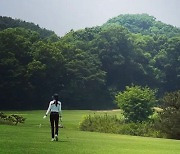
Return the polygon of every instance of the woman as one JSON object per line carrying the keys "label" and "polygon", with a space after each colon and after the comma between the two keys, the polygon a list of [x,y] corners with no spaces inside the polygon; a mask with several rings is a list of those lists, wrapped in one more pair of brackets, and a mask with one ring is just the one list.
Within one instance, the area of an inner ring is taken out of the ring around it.
{"label": "woman", "polygon": [[[53,99],[49,104],[48,110],[47,111],[44,117],[42,118],[46,118],[49,112],[50,112],[50,118],[51,128],[52,140],[50,141],[58,141],[58,130],[59,116],[61,119],[61,103],[62,102],[58,101],[58,94],[54,94]],[[54,131],[54,124],[55,126],[55,134]]]}

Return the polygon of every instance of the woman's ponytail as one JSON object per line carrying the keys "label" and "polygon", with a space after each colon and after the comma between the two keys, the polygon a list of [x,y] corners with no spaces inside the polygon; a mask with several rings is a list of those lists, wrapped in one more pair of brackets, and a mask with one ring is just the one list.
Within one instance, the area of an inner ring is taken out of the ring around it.
{"label": "woman's ponytail", "polygon": [[58,94],[54,94],[55,104],[57,108],[58,100]]}

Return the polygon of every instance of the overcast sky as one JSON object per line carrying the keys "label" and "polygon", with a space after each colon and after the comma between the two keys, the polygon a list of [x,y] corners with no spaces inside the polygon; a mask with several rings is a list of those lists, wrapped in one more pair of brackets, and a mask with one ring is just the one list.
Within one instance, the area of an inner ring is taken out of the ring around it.
{"label": "overcast sky", "polygon": [[147,13],[150,15],[152,15],[162,22],[173,25],[180,28],[180,0],[0,0],[0,16],[7,16],[20,19],[37,24],[41,27],[51,30],[55,31],[56,35],[62,36],[72,29],[76,30],[79,29],[100,25],[104,23],[109,19],[117,16],[121,14]]}

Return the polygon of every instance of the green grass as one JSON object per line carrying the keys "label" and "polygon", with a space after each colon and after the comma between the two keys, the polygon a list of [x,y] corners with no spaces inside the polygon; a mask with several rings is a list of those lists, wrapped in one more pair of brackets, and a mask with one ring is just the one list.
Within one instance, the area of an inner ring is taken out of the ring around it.
{"label": "green grass", "polygon": [[[50,154],[48,153],[57,154],[180,154],[180,141],[176,140],[163,139],[140,137],[131,136],[112,134],[108,134],[92,132],[85,132],[79,131],[78,127],[79,123],[83,117],[83,115],[92,114],[95,112],[91,111],[78,111],[74,110],[72,111],[63,111],[63,124],[65,128],[60,129],[59,140],[58,142],[51,142],[49,118],[45,119],[42,118],[45,112],[46,111],[33,111],[11,112],[6,112],[6,114],[19,114],[26,118],[25,124],[20,124],[16,126],[6,125],[0,125],[0,154],[38,154]],[[109,114],[118,114],[121,112],[116,110],[115,112],[109,112]],[[38,126],[41,124],[41,127]]]}

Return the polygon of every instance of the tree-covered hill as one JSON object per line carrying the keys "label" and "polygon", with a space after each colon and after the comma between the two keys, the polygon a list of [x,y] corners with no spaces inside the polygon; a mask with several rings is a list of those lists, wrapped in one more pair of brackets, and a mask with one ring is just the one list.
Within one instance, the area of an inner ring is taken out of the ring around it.
{"label": "tree-covered hill", "polygon": [[[110,20],[102,26],[87,28],[76,31],[72,30],[63,37],[59,38],[53,33],[46,34],[46,30],[39,28],[31,29],[31,24],[24,28],[20,27],[13,28],[13,26],[5,28],[1,28],[0,35],[0,109],[39,109],[47,107],[47,102],[51,99],[51,95],[56,92],[60,94],[61,101],[63,102],[63,108],[70,109],[106,109],[116,107],[113,103],[114,95],[119,91],[124,90],[126,86],[133,84],[158,89],[158,95],[160,96],[167,92],[178,90],[180,89],[180,32],[178,28],[155,21],[155,18],[144,14],[140,15],[121,15]],[[10,18],[5,25],[13,25],[12,23],[17,21]],[[115,22],[109,23],[116,18],[118,23],[120,21],[129,26],[129,27]],[[158,22],[162,27],[158,29],[156,26]],[[4,18],[0,18],[0,23],[4,23]],[[157,32],[151,31],[156,28]],[[41,36],[43,34],[44,38]]]}
{"label": "tree-covered hill", "polygon": [[120,15],[109,20],[103,25],[112,24],[116,24],[121,25],[129,29],[131,32],[136,33],[140,33],[144,35],[155,35],[159,34],[169,36],[167,37],[179,36],[180,34],[180,28],[175,27],[171,25],[166,24],[160,21],[157,21],[155,17],[151,16],[150,16],[147,14],[127,14],[123,15]]}
{"label": "tree-covered hill", "polygon": [[45,38],[49,37],[53,35],[54,35],[56,34],[52,31],[48,30],[44,28],[40,28],[39,25],[34,25],[36,24],[28,22],[18,19],[13,19],[10,17],[0,16],[0,30],[3,30],[9,28],[14,28],[19,27],[32,30],[33,31],[34,31],[38,32],[41,38]]}

